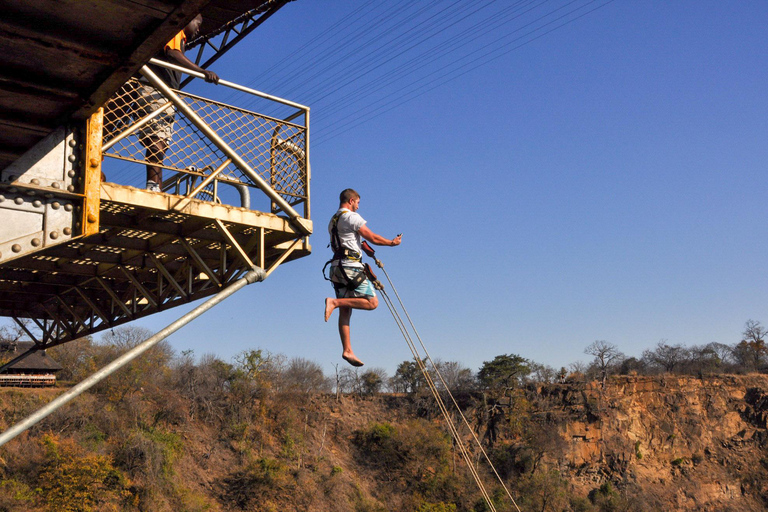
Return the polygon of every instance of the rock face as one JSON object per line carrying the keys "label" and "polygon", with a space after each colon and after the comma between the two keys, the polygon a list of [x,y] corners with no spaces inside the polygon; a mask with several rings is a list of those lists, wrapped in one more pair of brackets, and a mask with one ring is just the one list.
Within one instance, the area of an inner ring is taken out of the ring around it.
{"label": "rock face", "polygon": [[628,492],[637,492],[650,510],[755,511],[768,509],[768,375],[693,377],[679,376],[620,376],[609,379],[604,389],[597,383],[573,383],[541,388],[536,392],[561,411],[560,432],[567,446],[559,461],[549,460],[566,467],[572,483],[586,492],[607,479]]}

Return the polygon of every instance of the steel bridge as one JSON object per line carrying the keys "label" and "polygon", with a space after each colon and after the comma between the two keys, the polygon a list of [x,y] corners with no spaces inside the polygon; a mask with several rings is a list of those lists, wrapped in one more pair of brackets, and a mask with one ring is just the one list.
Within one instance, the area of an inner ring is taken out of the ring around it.
{"label": "steel bridge", "polygon": [[[200,11],[204,19],[195,59],[205,68],[278,10],[287,1],[261,0],[160,0],[88,2],[41,0],[35,2],[1,1],[0,37],[8,51],[0,52],[0,298],[0,315],[14,320],[41,350],[220,292],[256,267],[268,275],[283,263],[309,254],[310,217],[309,108],[223,80],[216,86],[228,88],[236,100],[225,103],[169,88],[144,64]],[[148,157],[144,134],[163,115],[173,123],[173,136],[159,164],[166,171],[161,193],[133,186],[118,169],[130,166],[129,175],[142,176]],[[138,90],[148,84],[160,94],[160,108],[150,113],[137,107]],[[276,117],[243,108],[254,98],[290,113]],[[187,78],[202,77],[193,72]]]}

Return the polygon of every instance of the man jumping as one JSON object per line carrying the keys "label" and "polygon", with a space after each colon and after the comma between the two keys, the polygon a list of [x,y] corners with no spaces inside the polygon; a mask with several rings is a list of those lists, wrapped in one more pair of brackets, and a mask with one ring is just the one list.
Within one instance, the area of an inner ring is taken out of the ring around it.
{"label": "man jumping", "polygon": [[366,225],[366,221],[357,213],[360,203],[360,196],[354,189],[346,189],[341,192],[339,209],[329,223],[328,230],[331,237],[331,246],[334,251],[331,267],[330,279],[334,286],[336,298],[326,298],[324,318],[327,322],[335,308],[339,309],[338,327],[343,349],[342,357],[353,366],[363,366],[364,363],[355,356],[351,346],[350,329],[352,309],[373,310],[379,305],[372,283],[366,277],[361,259],[363,238],[374,245],[387,246],[400,246],[402,234],[391,240],[387,239],[371,231]]}

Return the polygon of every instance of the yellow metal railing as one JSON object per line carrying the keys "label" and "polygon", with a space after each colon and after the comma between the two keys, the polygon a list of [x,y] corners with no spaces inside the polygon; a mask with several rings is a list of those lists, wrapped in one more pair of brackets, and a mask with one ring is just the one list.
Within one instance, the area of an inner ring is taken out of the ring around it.
{"label": "yellow metal railing", "polygon": [[[112,158],[144,165],[151,164],[174,172],[167,173],[163,185],[163,191],[209,201],[235,204],[235,189],[240,199],[238,206],[252,206],[244,203],[243,189],[264,188],[265,183],[291,207],[304,206],[304,219],[309,217],[309,193],[308,108],[302,107],[285,119],[279,119],[227,104],[178,91],[173,91],[220,139],[213,140],[156,88],[142,81],[131,78],[105,106],[103,128],[103,154]],[[234,151],[251,170],[246,173],[222,150],[222,142]],[[221,184],[230,185],[230,202],[221,189]],[[159,137],[167,142],[159,151],[154,143]],[[111,176],[107,173],[106,180],[119,182],[120,175]],[[142,176],[142,171],[137,168],[130,171],[133,176]],[[280,211],[272,199],[270,211]],[[241,92],[261,93],[237,86]],[[274,97],[260,95],[268,100]],[[281,101],[292,106],[297,104]]]}

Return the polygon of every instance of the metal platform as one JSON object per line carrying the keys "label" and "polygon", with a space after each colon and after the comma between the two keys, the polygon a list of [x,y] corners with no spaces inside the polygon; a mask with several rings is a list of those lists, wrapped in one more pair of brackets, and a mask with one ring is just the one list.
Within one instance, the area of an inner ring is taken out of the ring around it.
{"label": "metal platform", "polygon": [[[268,274],[284,263],[311,253],[308,237],[312,232],[309,202],[309,108],[222,80],[215,90],[231,89],[233,94],[277,104],[290,112],[284,120],[168,88],[146,65],[141,70],[149,80],[158,108],[152,111],[142,108],[141,92],[149,85],[131,79],[88,122],[58,129],[0,173],[0,291],[0,316],[11,317],[40,348],[47,348],[219,292],[257,266]],[[110,163],[129,168],[124,174],[131,183],[144,183],[145,168],[149,163],[166,169],[162,193],[105,181],[120,178],[121,174],[108,167]],[[155,153],[153,122],[162,115],[174,128],[162,154]],[[153,60],[154,65],[183,69]]]}
{"label": "metal platform", "polygon": [[25,323],[29,335],[38,345],[52,346],[211,295],[240,277],[255,264],[269,272],[280,264],[309,254],[311,247],[291,225],[289,221],[276,215],[191,199],[178,211],[176,206],[182,198],[104,182],[100,186],[100,233],[83,239],[75,239],[16,259],[0,267],[0,316],[32,319]]}

